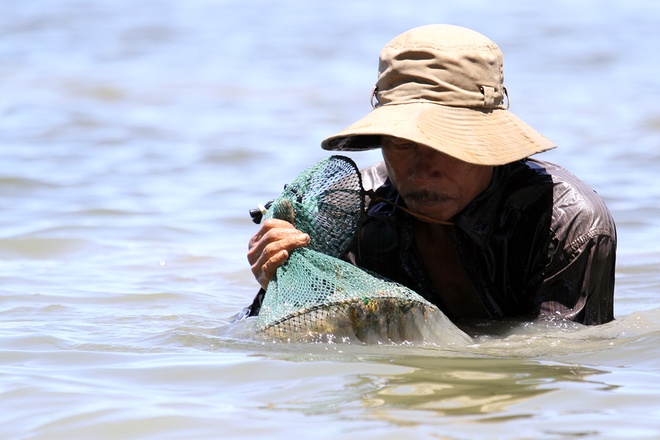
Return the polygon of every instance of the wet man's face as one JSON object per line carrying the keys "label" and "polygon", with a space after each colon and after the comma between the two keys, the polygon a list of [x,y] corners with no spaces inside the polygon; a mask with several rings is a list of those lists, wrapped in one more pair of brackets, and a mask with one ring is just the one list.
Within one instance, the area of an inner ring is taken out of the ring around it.
{"label": "wet man's face", "polygon": [[490,184],[494,167],[467,163],[425,146],[398,138],[383,136],[381,140],[382,152],[391,182],[401,195],[409,209],[440,221],[448,221],[463,209]]}

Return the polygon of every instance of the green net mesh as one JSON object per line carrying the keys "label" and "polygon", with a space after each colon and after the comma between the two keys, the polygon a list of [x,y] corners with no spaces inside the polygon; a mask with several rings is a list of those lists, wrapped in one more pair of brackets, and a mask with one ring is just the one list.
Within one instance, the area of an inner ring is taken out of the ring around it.
{"label": "green net mesh", "polygon": [[454,326],[438,308],[410,289],[378,277],[342,260],[354,238],[364,211],[365,199],[359,171],[351,159],[333,155],[302,172],[273,203],[264,218],[279,218],[293,223],[296,228],[311,235],[309,247],[294,250],[285,264],[280,267],[268,286],[257,320],[257,330],[267,336],[286,341],[360,341],[366,343],[401,342],[423,342],[453,344],[470,342],[467,335]]}

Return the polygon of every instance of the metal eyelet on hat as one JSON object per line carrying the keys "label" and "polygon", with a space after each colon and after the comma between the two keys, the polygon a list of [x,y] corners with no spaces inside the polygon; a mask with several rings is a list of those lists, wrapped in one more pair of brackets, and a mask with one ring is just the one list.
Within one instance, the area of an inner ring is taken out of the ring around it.
{"label": "metal eyelet on hat", "polygon": [[[375,85],[371,93],[370,102],[370,103],[373,109],[376,109],[379,103],[378,104],[377,95],[377,85]],[[376,104],[374,104],[374,98],[376,98]]]}

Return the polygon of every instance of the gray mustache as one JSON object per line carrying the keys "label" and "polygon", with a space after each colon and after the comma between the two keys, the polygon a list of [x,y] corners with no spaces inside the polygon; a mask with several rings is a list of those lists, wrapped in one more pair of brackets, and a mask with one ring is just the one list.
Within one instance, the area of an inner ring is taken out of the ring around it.
{"label": "gray mustache", "polygon": [[447,201],[452,200],[452,197],[446,194],[440,193],[435,192],[427,190],[420,190],[407,193],[404,196],[404,200],[426,202],[443,202]]}

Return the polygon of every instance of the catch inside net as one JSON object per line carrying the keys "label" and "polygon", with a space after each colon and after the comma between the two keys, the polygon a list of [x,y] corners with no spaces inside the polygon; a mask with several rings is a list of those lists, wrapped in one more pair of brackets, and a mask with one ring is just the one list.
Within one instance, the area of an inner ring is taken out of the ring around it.
{"label": "catch inside net", "polygon": [[391,343],[420,342],[448,345],[469,343],[469,337],[450,322],[438,308],[410,289],[366,271],[344,260],[357,232],[365,210],[365,195],[359,170],[351,159],[343,156],[331,156],[302,172],[271,205],[264,217],[286,220],[302,231],[310,235],[311,240],[309,246],[292,251],[287,261],[279,268],[267,288],[256,323],[258,332],[266,336],[285,341]]}

